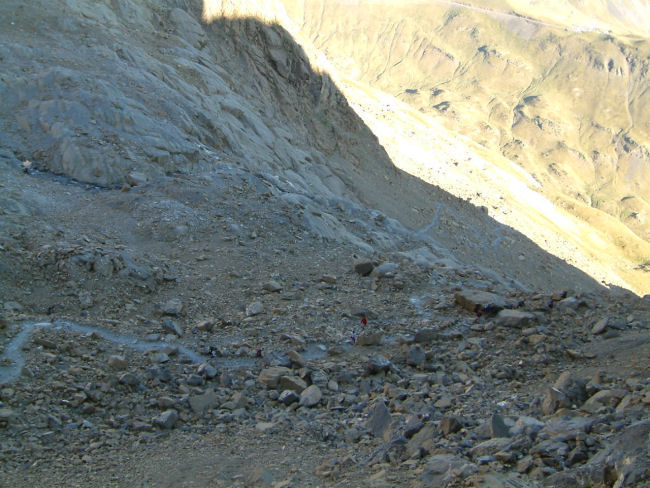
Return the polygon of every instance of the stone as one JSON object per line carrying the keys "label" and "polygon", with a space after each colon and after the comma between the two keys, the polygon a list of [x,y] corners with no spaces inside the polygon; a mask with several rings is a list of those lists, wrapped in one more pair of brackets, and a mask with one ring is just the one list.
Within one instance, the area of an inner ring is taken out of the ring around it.
{"label": "stone", "polygon": [[371,406],[367,422],[366,423],[366,427],[371,434],[376,437],[385,438],[385,435],[389,432],[392,419],[391,415],[383,400],[379,400]]}
{"label": "stone", "polygon": [[264,306],[261,302],[257,301],[250,304],[246,307],[246,315],[250,317],[256,316],[261,314],[264,313]]}
{"label": "stone", "polygon": [[163,315],[173,316],[178,317],[182,312],[183,308],[183,304],[181,300],[177,298],[174,298],[167,301],[162,307],[162,311]]}
{"label": "stone", "polygon": [[422,367],[426,362],[426,352],[420,345],[415,345],[410,347],[407,353],[406,357],[406,361],[408,365],[416,367]]}
{"label": "stone", "polygon": [[282,285],[276,281],[272,280],[265,283],[264,282],[263,289],[266,291],[272,293],[277,293],[281,291],[282,289]]}
{"label": "stone", "polygon": [[201,386],[203,385],[205,381],[204,377],[197,374],[191,374],[187,379],[187,384],[191,386]]}
{"label": "stone", "polygon": [[609,321],[609,320],[608,316],[597,321],[594,325],[591,330],[591,333],[595,335],[602,334],[607,329]]}
{"label": "stone", "polygon": [[108,358],[107,364],[110,368],[116,370],[124,370],[128,368],[128,364],[124,357],[119,355],[113,355]]}
{"label": "stone", "polygon": [[440,334],[438,330],[430,328],[425,329],[421,329],[416,332],[414,336],[415,342],[420,343],[430,343],[439,338]]}
{"label": "stone", "polygon": [[527,326],[532,322],[536,321],[537,317],[533,313],[518,310],[504,309],[499,311],[496,317],[496,323],[501,326],[513,328],[522,328]]}
{"label": "stone", "polygon": [[506,301],[498,295],[480,290],[470,289],[465,289],[455,294],[455,299],[458,304],[469,312],[476,313],[485,311],[487,306],[487,310],[495,313],[507,306]]}
{"label": "stone", "polygon": [[300,395],[292,390],[284,390],[279,396],[278,401],[282,403],[287,406],[300,400]]}
{"label": "stone", "polygon": [[601,408],[605,406],[616,407],[626,394],[626,390],[614,389],[609,390],[603,390],[599,391],[590,397],[580,408],[582,410],[591,413],[596,413]]}
{"label": "stone", "polygon": [[417,433],[413,435],[407,444],[406,449],[407,455],[412,458],[416,457],[418,458],[423,457],[429,453],[433,447],[436,440],[439,436],[436,426],[431,423],[426,423]]}
{"label": "stone", "polygon": [[308,387],[307,383],[299,377],[290,375],[280,377],[278,384],[278,389],[297,391],[295,392],[300,393]]}
{"label": "stone", "polygon": [[536,437],[537,433],[547,425],[543,422],[538,420],[532,417],[524,416],[520,416],[517,420],[514,425],[510,430],[511,435],[514,436],[525,435],[532,439]]}
{"label": "stone", "polygon": [[130,372],[126,372],[119,377],[119,383],[124,384],[131,386],[136,386],[140,383],[139,379],[134,373]]}
{"label": "stone", "polygon": [[368,276],[373,270],[376,264],[372,260],[368,259],[356,259],[353,264],[353,268],[356,273],[362,276]]}
{"label": "stone", "polygon": [[434,404],[434,408],[435,407],[440,410],[446,410],[450,408],[454,403],[454,398],[448,395],[443,395],[442,397],[437,400]]}
{"label": "stone", "polygon": [[476,458],[484,456],[494,456],[498,452],[506,450],[509,448],[513,441],[509,438],[494,438],[482,442],[478,444],[473,447],[469,451],[473,458]]}
{"label": "stone", "polygon": [[374,278],[381,278],[394,276],[397,272],[399,268],[398,264],[392,263],[384,263],[372,269],[370,276]]}
{"label": "stone", "polygon": [[357,346],[370,346],[379,345],[383,337],[383,331],[362,331],[358,336],[356,342]]}
{"label": "stone", "polygon": [[462,480],[474,474],[478,471],[478,467],[458,456],[451,454],[438,454],[430,457],[423,470],[421,478],[425,486],[438,487],[454,485],[460,485]]}
{"label": "stone", "polygon": [[7,407],[2,407],[0,410],[0,426],[5,425],[9,425],[13,423],[17,418],[17,414],[11,409]]}
{"label": "stone", "polygon": [[213,389],[207,389],[203,394],[191,396],[189,399],[189,403],[191,408],[194,413],[201,414],[205,411],[216,407],[218,403],[218,397]]}
{"label": "stone", "polygon": [[367,375],[372,375],[387,371],[391,367],[391,362],[381,354],[375,354],[368,357],[366,364],[366,371],[365,369]]}
{"label": "stone", "polygon": [[149,355],[149,359],[154,363],[164,363],[169,361],[170,360],[169,356],[165,353],[161,351],[156,351],[158,352],[153,352]]}
{"label": "stone", "polygon": [[441,419],[440,424],[440,429],[444,436],[448,436],[457,432],[462,429],[463,425],[461,418],[456,416],[450,415],[446,415]]}
{"label": "stone", "polygon": [[274,366],[265,369],[261,371],[258,377],[259,381],[268,388],[275,388],[277,387],[282,376],[291,376],[293,371],[289,368],[281,366]]}
{"label": "stone", "polygon": [[566,371],[559,376],[553,386],[556,389],[564,393],[569,401],[576,405],[581,405],[587,399],[586,388],[586,381],[570,371]]}
{"label": "stone", "polygon": [[299,406],[311,407],[315,406],[319,404],[322,398],[322,393],[319,387],[315,385],[311,385],[302,392],[300,396]]}
{"label": "stone", "polygon": [[255,426],[255,430],[259,432],[264,433],[269,431],[273,429],[276,425],[276,423],[272,422],[258,422]]}
{"label": "stone", "polygon": [[311,382],[316,385],[323,390],[327,388],[327,385],[329,381],[329,377],[325,371],[321,369],[313,369],[310,374]]}
{"label": "stone", "polygon": [[201,375],[208,379],[211,379],[217,376],[218,372],[216,368],[209,363],[205,362],[205,363],[200,364],[198,368],[197,369],[197,374]]}
{"label": "stone", "polygon": [[335,284],[337,283],[337,279],[336,276],[329,274],[323,274],[320,279],[320,281],[326,283],[331,284]]}
{"label": "stone", "polygon": [[421,430],[424,425],[425,425],[423,421],[415,415],[411,415],[407,420],[404,431],[404,436],[408,439],[410,439]]}
{"label": "stone", "polygon": [[247,408],[248,403],[248,399],[245,393],[240,391],[235,391],[232,395],[231,399],[223,404],[221,408],[228,410],[234,411]]}
{"label": "stone", "polygon": [[174,428],[179,419],[179,413],[174,409],[169,409],[162,413],[158,416],[152,419],[153,424],[160,428],[169,430]]}
{"label": "stone", "polygon": [[163,330],[174,334],[179,337],[183,336],[183,332],[181,328],[175,321],[168,317],[164,317],[162,323]]}
{"label": "stone", "polygon": [[175,406],[176,403],[175,400],[169,397],[165,396],[158,398],[157,403],[158,408],[163,409],[169,409]]}

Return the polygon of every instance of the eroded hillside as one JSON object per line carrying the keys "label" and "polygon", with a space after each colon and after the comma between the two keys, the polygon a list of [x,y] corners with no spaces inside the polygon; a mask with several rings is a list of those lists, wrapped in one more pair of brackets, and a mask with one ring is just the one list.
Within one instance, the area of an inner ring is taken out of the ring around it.
{"label": "eroded hillside", "polygon": [[642,290],[648,274],[635,272],[645,269],[650,255],[649,235],[650,142],[648,68],[650,64],[650,44],[646,38],[616,37],[597,30],[570,29],[563,24],[525,18],[507,8],[502,1],[463,5],[450,2],[318,2],[284,1],[293,20],[346,78],[362,82],[394,96],[442,122],[446,128],[469,137],[479,145],[493,151],[492,161],[504,157],[519,164],[534,180],[531,189],[539,188],[555,205],[587,222],[607,245],[594,247],[592,243],[577,243],[601,256],[605,265],[615,267],[624,260],[629,263],[620,268]]}
{"label": "eroded hillside", "polygon": [[[490,486],[632,487],[647,480],[650,384],[647,378],[649,302],[624,289],[608,288],[494,217],[494,208],[480,208],[399,169],[327,75],[282,26],[279,6],[260,0],[247,3],[191,0],[0,1],[0,325],[0,485],[16,487],[297,487]],[[480,168],[483,162],[468,157],[461,162]]]}

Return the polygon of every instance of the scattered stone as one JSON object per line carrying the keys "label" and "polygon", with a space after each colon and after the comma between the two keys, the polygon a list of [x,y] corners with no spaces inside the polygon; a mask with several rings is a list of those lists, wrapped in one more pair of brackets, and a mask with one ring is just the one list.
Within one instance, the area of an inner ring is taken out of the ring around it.
{"label": "scattered stone", "polygon": [[368,259],[356,259],[353,265],[354,271],[362,276],[368,276],[373,270],[376,264],[372,260]]}
{"label": "scattered stone", "polygon": [[272,422],[258,422],[255,426],[255,430],[259,432],[264,433],[269,431],[273,429],[276,425],[276,423]]}
{"label": "scattered stone", "polygon": [[181,300],[177,298],[168,300],[163,306],[162,311],[163,315],[173,316],[178,317],[182,312],[183,308],[183,304]]}
{"label": "scattered stone", "polygon": [[261,371],[258,377],[259,381],[268,388],[275,388],[277,387],[282,376],[291,376],[293,371],[289,368],[280,366],[272,366],[274,367],[267,368]]}
{"label": "scattered stone", "polygon": [[431,457],[425,466],[421,477],[426,486],[449,486],[453,484],[459,484],[464,479],[472,475],[478,471],[478,467],[457,456],[450,454],[440,454]]}
{"label": "scattered stone", "polygon": [[281,291],[282,289],[282,285],[276,281],[272,280],[267,282],[263,285],[263,289],[268,292],[273,293],[277,293]]}
{"label": "scattered stone", "polygon": [[366,375],[372,375],[387,371],[391,367],[391,362],[387,358],[380,354],[374,354],[368,357],[366,365]]}
{"label": "scattered stone", "polygon": [[498,452],[506,450],[513,442],[510,438],[494,438],[482,442],[476,445],[470,449],[470,453],[474,459],[479,457],[486,456],[494,456]]}
{"label": "scattered stone", "polygon": [[292,390],[284,390],[279,396],[278,401],[282,403],[287,406],[300,400],[300,395],[294,391]]}
{"label": "scattered stone", "polygon": [[420,345],[415,345],[408,349],[406,360],[407,364],[411,366],[418,367],[422,367],[426,362],[426,352]]}
{"label": "scattered stone", "polygon": [[355,343],[359,346],[374,346],[380,344],[383,337],[383,331],[365,331],[360,333]]}
{"label": "scattered stone", "polygon": [[263,313],[264,313],[264,306],[261,302],[257,301],[250,304],[246,307],[246,315],[250,317],[259,315]]}
{"label": "scattered stone", "polygon": [[312,385],[307,388],[301,393],[300,397],[299,406],[311,407],[315,406],[320,403],[322,397],[322,393],[320,389],[317,385]]}
{"label": "scattered stone", "polygon": [[278,383],[278,388],[286,390],[291,390],[300,393],[305,390],[308,386],[304,380],[299,377],[291,375],[281,377]]}
{"label": "scattered stone", "polygon": [[197,374],[201,375],[208,379],[211,379],[217,376],[218,372],[216,368],[209,363],[205,362],[205,363],[200,364],[198,368],[197,369]]}
{"label": "scattered stone", "polygon": [[427,328],[429,329],[423,329],[419,330],[415,333],[414,338],[415,342],[423,344],[431,343],[440,336],[440,332],[435,329]]}
{"label": "scattered stone", "polygon": [[162,322],[163,330],[174,334],[179,337],[183,336],[183,332],[180,326],[173,320],[168,317],[164,317]]}
{"label": "scattered stone", "polygon": [[500,311],[499,311],[496,317],[496,323],[501,326],[513,328],[522,328],[528,326],[532,322],[537,320],[537,317],[533,313],[517,310],[505,309]]}
{"label": "scattered stone", "polygon": [[323,274],[320,279],[322,282],[330,284],[336,284],[337,282],[337,278],[333,275],[327,274]]}
{"label": "scattered stone", "polygon": [[609,323],[609,319],[608,317],[604,317],[596,322],[592,328],[591,333],[595,335],[602,334],[607,328]]}
{"label": "scattered stone", "polygon": [[457,432],[461,430],[463,426],[462,420],[458,416],[446,415],[441,419],[440,424],[440,429],[444,436],[448,436]]}
{"label": "scattered stone", "polygon": [[407,455],[412,458],[420,458],[428,455],[434,445],[436,440],[439,436],[436,426],[432,423],[426,423],[417,433],[413,435],[407,444],[406,449]]}
{"label": "scattered stone", "polygon": [[12,409],[5,407],[0,408],[0,426],[13,424],[12,423],[17,419],[17,415]]}
{"label": "scattered stone", "polygon": [[599,391],[589,398],[580,408],[584,411],[591,413],[595,413],[604,406],[616,407],[626,394],[625,390],[616,389],[614,390],[603,390]]}
{"label": "scattered stone", "polygon": [[158,416],[152,419],[153,424],[160,428],[169,430],[174,428],[179,419],[179,413],[174,409],[169,409],[162,413]]}
{"label": "scattered stone", "polygon": [[128,364],[124,357],[119,355],[111,355],[108,360],[107,363],[109,367],[115,370],[124,370],[128,368]]}
{"label": "scattered stone", "polygon": [[492,313],[496,313],[506,307],[507,305],[506,301],[501,297],[495,294],[479,290],[471,289],[467,289],[456,293],[455,298],[459,305],[468,311],[474,313],[486,311]]}
{"label": "scattered stone", "polygon": [[367,428],[373,436],[386,439],[386,434],[389,433],[392,419],[391,415],[383,400],[379,400],[372,405],[366,425]]}
{"label": "scattered stone", "polygon": [[207,389],[203,394],[191,396],[189,399],[189,403],[191,408],[194,413],[201,414],[208,409],[212,409],[216,407],[218,403],[218,399],[216,394],[213,389]]}
{"label": "scattered stone", "polygon": [[131,386],[137,386],[140,382],[138,378],[135,373],[130,372],[129,372],[122,374],[119,378],[119,383],[124,384]]}
{"label": "scattered stone", "polygon": [[169,361],[170,360],[169,356],[165,353],[161,351],[157,351],[150,354],[149,357],[152,363],[164,363]]}

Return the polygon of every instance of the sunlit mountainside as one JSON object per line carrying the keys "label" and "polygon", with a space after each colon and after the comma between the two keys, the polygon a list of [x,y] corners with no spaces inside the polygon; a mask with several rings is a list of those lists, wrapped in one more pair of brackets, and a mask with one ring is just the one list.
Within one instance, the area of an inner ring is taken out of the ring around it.
{"label": "sunlit mountainside", "polygon": [[[555,207],[578,219],[560,225],[557,218],[549,225],[538,220],[530,224],[534,229],[514,226],[529,235],[541,225],[554,234],[573,234],[568,240],[639,288],[647,287],[650,258],[650,86],[647,75],[650,64],[650,40],[637,35],[646,23],[648,6],[638,2],[560,2],[488,1],[459,3],[448,1],[416,2],[383,1],[283,1],[297,29],[322,51],[340,76],[340,84],[371,87],[396,98],[441,124],[441,130],[468,137],[491,165],[504,165],[530,189],[539,192]],[[485,184],[499,189],[501,178],[494,173],[475,192],[486,194]],[[520,206],[518,201],[504,197],[505,206]],[[561,254],[563,245],[547,245],[553,252]],[[532,212],[547,220],[546,210]],[[451,164],[453,157],[437,156]],[[433,184],[445,184],[432,176]],[[391,144],[382,140],[389,153]]]}

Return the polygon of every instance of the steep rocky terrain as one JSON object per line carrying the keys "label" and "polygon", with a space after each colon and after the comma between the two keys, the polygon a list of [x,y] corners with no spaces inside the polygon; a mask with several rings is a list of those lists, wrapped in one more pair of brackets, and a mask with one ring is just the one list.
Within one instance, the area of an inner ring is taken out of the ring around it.
{"label": "steep rocky terrain", "polygon": [[520,486],[642,486],[648,478],[648,301],[618,287],[606,288],[477,207],[398,169],[332,82],[280,25],[272,4],[251,2],[249,11],[236,10],[234,2],[70,1],[1,3],[0,55],[6,68],[0,76],[0,306],[0,485],[5,486]]}
{"label": "steep rocky terrain", "polygon": [[[324,53],[346,80],[363,83],[391,94],[438,121],[447,129],[466,136],[482,147],[489,160],[507,157],[531,176],[523,182],[549,199],[552,203],[592,227],[600,242],[573,240],[586,254],[591,251],[610,267],[619,267],[622,278],[642,293],[647,293],[648,274],[644,271],[650,256],[649,212],[650,162],[648,121],[650,44],[647,37],[631,36],[635,29],[616,36],[595,28],[575,28],[568,4],[554,2],[552,10],[545,2],[414,2],[410,1],[312,2],[285,0],[284,4],[297,27]],[[590,3],[589,8],[577,6],[573,11],[602,17],[606,10]],[[544,10],[553,17],[542,21],[529,17]],[[637,6],[640,26],[648,7]],[[452,191],[450,186],[433,178],[429,180]],[[613,10],[632,12],[626,5]],[[435,159],[452,159],[441,152]],[[390,141],[380,140],[390,152]],[[524,233],[530,232],[526,227],[514,225]],[[564,232],[560,225],[553,232]]]}

